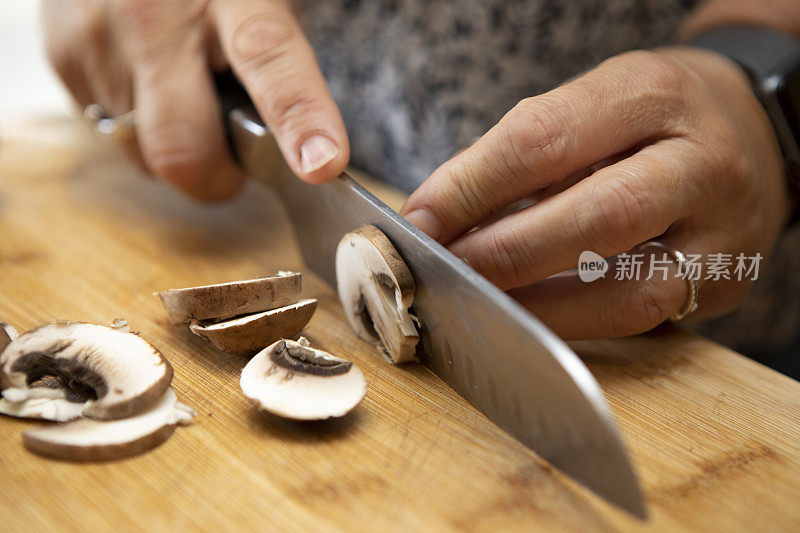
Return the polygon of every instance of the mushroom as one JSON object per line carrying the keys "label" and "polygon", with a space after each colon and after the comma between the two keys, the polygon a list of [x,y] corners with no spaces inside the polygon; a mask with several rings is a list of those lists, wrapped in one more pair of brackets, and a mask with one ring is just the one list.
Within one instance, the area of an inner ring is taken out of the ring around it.
{"label": "mushroom", "polygon": [[359,337],[379,347],[390,362],[399,363],[417,360],[415,353],[419,338],[414,322],[415,318],[408,312],[414,298],[415,284],[410,271],[390,241],[377,227],[367,225],[344,235],[337,248],[336,257],[337,290],[349,323]]}
{"label": "mushroom", "polygon": [[301,288],[301,274],[296,272],[287,272],[281,271],[275,276],[210,285],[178,289],[171,289],[156,293],[162,300],[170,321],[174,324],[180,324],[196,320],[221,319],[283,307],[298,301]]}
{"label": "mushroom", "polygon": [[12,341],[0,355],[0,386],[2,390],[0,413],[20,417],[65,421],[84,416],[105,420],[124,418],[151,408],[164,394],[172,379],[173,369],[160,352],[140,337],[121,328],[116,329],[98,325],[61,321],[45,324],[22,335]]}
{"label": "mushroom", "polygon": [[[0,323],[0,353],[2,353],[7,346],[18,336],[16,329],[12,326],[8,324],[4,323]],[[2,384],[0,384],[0,390],[2,390]]]}
{"label": "mushroom", "polygon": [[284,339],[269,346],[257,354],[243,369],[239,383],[245,396],[255,401],[260,408],[282,417],[300,420],[320,420],[345,415],[359,403],[366,393],[366,380],[360,369],[351,362],[334,356],[322,350],[312,348],[303,336],[297,342]]}
{"label": "mushroom", "polygon": [[305,299],[288,306],[253,314],[246,315],[220,322],[196,322],[189,327],[193,333],[206,339],[219,349],[237,355],[251,355],[282,338],[292,337],[299,334],[312,317],[317,305],[317,299]]}
{"label": "mushroom", "polygon": [[23,442],[26,448],[35,453],[53,458],[81,461],[96,461],[118,459],[142,453],[159,445],[170,437],[178,424],[188,424],[196,414],[193,410],[177,401],[175,393],[170,387],[160,398],[158,402],[142,413],[122,420],[102,421],[83,419],[57,425],[48,425],[24,431]]}

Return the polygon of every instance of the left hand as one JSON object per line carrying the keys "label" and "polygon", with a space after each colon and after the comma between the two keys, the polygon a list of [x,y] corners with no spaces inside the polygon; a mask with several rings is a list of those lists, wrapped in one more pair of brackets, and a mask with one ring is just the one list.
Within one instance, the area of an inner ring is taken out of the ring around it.
{"label": "left hand", "polygon": [[[789,201],[778,144],[770,124],[742,69],[722,56],[697,49],[678,47],[651,52],[629,52],[608,60],[590,72],[546,94],[521,101],[478,142],[437,169],[409,199],[401,212],[413,223],[439,241],[498,286],[508,291],[556,332],[566,339],[623,336],[647,331],[677,312],[687,300],[687,281],[676,277],[615,281],[613,274],[592,283],[581,283],[574,271],[552,276],[577,266],[580,253],[588,249],[608,258],[653,238],[686,254],[768,255],[788,217]],[[699,308],[691,317],[706,318],[728,312],[744,297],[750,281],[699,279]],[[470,231],[513,202],[537,193],[543,198],[531,206]]]}

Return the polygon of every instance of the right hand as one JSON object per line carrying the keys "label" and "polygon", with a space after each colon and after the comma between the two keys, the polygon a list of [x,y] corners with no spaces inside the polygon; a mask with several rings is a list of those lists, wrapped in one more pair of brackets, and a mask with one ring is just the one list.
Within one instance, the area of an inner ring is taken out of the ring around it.
{"label": "right hand", "polygon": [[329,92],[310,45],[285,0],[45,0],[44,18],[49,58],[81,107],[96,102],[115,116],[136,108],[136,132],[143,162],[151,172],[201,200],[220,200],[236,194],[243,182],[242,172],[235,166],[226,147],[221,113],[212,82],[212,72],[232,68],[276,139],[286,161],[299,178],[317,184],[331,179],[344,170],[349,158],[349,144],[341,115]]}

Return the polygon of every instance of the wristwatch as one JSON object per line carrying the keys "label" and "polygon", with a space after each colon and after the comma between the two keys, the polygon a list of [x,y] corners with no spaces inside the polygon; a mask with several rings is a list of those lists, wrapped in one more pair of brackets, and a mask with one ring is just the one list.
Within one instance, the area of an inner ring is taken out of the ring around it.
{"label": "wristwatch", "polygon": [[690,38],[685,44],[715,51],[730,58],[741,66],[751,79],[754,91],[770,118],[782,150],[789,184],[795,197],[795,212],[792,219],[795,223],[800,217],[800,171],[800,39],[789,34],[763,27],[743,26],[727,26],[710,30]]}

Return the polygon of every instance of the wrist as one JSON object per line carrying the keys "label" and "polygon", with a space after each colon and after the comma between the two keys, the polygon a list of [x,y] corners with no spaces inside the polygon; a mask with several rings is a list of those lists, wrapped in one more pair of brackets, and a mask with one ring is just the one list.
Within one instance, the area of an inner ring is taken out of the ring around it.
{"label": "wrist", "polygon": [[765,112],[778,142],[781,154],[782,170],[794,201],[795,220],[799,214],[796,209],[800,195],[800,39],[788,33],[769,28],[750,25],[734,25],[709,30],[692,38],[687,44],[691,46],[721,54],[736,62],[747,73],[752,91]]}
{"label": "wrist", "polygon": [[783,150],[771,118],[755,91],[750,75],[740,64],[720,52],[689,46],[672,46],[656,50],[680,64],[695,82],[689,85],[698,93],[699,100],[703,102],[696,113],[701,113],[713,122],[715,114],[723,119],[740,140],[743,160],[755,177],[770,191],[769,195],[773,200],[774,215],[781,221],[780,227],[784,227],[800,204],[794,188],[790,186]]}

